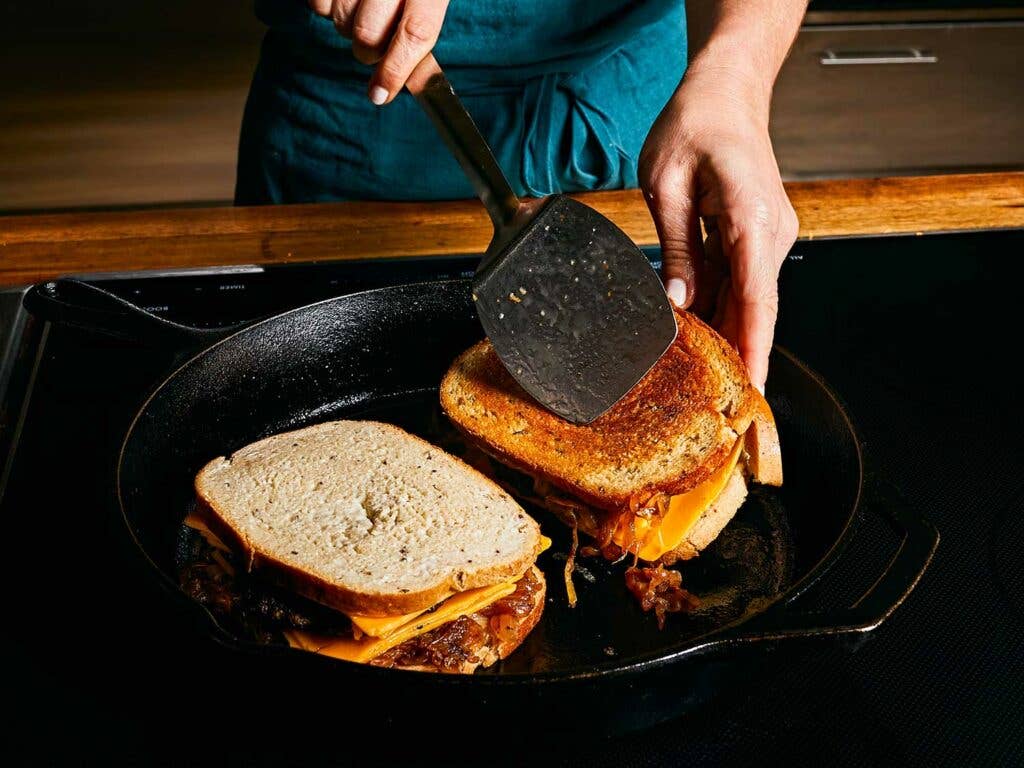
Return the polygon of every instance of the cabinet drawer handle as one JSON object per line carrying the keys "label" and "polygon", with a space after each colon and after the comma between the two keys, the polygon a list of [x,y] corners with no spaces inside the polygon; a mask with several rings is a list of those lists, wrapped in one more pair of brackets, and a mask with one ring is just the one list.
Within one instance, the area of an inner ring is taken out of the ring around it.
{"label": "cabinet drawer handle", "polygon": [[928,51],[915,48],[879,51],[839,51],[827,49],[822,52],[819,59],[820,65],[829,66],[876,65],[901,64],[933,64],[938,62],[937,56]]}

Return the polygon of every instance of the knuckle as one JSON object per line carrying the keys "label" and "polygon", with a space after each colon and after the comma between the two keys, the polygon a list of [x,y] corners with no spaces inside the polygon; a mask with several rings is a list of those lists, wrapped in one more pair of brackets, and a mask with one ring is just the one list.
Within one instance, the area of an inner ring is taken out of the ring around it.
{"label": "knuckle", "polygon": [[364,23],[356,23],[352,27],[352,41],[367,49],[376,49],[381,43],[381,35],[379,30]]}
{"label": "knuckle", "polygon": [[687,238],[677,235],[665,235],[661,240],[661,245],[665,260],[675,265],[686,264],[690,264],[691,260],[691,244]]}
{"label": "knuckle", "polygon": [[783,222],[781,236],[787,247],[794,243],[799,233],[799,220],[792,206],[787,202],[785,213],[783,217]]}
{"label": "knuckle", "polygon": [[326,0],[314,0],[325,7],[326,11],[324,15],[328,15],[338,30],[346,34],[350,34],[350,28],[352,20],[352,9],[348,3],[337,0],[330,2]]}
{"label": "knuckle", "polygon": [[439,30],[437,26],[431,18],[417,13],[410,13],[403,21],[401,31],[402,36],[407,43],[415,47],[432,47],[437,38]]}
{"label": "knuckle", "polygon": [[691,197],[690,178],[684,167],[675,163],[671,163],[663,165],[659,165],[649,170],[648,183],[649,189],[661,197],[679,201],[685,201]]}
{"label": "knuckle", "polygon": [[395,58],[390,56],[382,60],[378,69],[378,77],[381,85],[391,92],[395,91],[399,89],[403,86],[408,73]]}

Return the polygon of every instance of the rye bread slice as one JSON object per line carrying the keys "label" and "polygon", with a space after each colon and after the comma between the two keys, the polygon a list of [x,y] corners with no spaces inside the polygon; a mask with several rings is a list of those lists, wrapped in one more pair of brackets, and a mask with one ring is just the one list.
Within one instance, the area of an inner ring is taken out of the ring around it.
{"label": "rye bread slice", "polygon": [[752,421],[760,395],[750,382],[747,369],[735,350],[716,332],[689,312],[678,312],[678,336],[669,349],[647,375],[616,406],[589,425],[574,425],[545,410],[516,384],[486,340],[475,345],[457,358],[442,381],[440,394],[443,411],[475,444],[502,462],[544,480],[593,507],[610,510],[622,509],[633,494],[648,494],[658,491],[674,494],[692,489],[716,471]]}
{"label": "rye bread slice", "polygon": [[346,613],[381,616],[403,614],[431,607],[455,592],[516,579],[532,565],[541,549],[540,528],[508,494],[483,475],[447,453],[393,425],[367,421],[335,421],[266,438],[208,463],[194,479],[199,511],[217,535],[242,554],[250,569],[260,569],[265,575],[300,594]]}

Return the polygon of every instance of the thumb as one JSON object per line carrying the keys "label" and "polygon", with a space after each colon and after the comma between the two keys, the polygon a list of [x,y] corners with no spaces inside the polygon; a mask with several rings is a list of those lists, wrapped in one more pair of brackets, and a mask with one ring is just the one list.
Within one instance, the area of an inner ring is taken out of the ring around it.
{"label": "thumb", "polygon": [[690,195],[678,189],[662,192],[655,189],[644,195],[655,224],[662,250],[663,265],[662,269],[666,292],[674,305],[685,310],[693,303],[697,284],[697,272],[704,259],[703,244],[695,202]]}

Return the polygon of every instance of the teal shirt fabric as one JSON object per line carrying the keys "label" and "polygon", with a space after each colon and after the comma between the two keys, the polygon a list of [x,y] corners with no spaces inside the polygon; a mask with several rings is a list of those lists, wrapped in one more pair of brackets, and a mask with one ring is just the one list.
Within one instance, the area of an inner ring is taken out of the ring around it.
{"label": "teal shirt fabric", "polygon": [[[683,0],[452,0],[434,52],[518,194],[538,196],[561,192],[632,187],[637,185],[636,160],[650,126],[681,79],[687,61]],[[302,0],[256,0],[257,14],[268,26],[246,108],[240,143],[236,203],[251,204],[358,199],[423,200],[472,197],[471,187],[413,98],[404,92],[385,108],[372,105],[366,95],[371,69],[358,63],[329,20],[313,15]]]}

